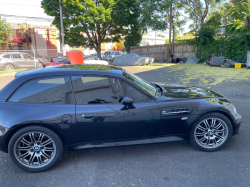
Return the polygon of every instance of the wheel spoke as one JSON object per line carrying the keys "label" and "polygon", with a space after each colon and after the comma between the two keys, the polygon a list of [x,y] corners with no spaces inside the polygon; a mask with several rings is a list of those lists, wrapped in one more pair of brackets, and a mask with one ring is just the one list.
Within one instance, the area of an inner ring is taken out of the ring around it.
{"label": "wheel spoke", "polygon": [[216,120],[214,119],[212,119],[211,123],[211,127],[214,127],[215,123],[216,125]]}
{"label": "wheel spoke", "polygon": [[216,126],[213,128],[218,129],[223,125],[221,122]]}
{"label": "wheel spoke", "polygon": [[30,150],[30,147],[17,147],[17,150],[20,151],[26,151]]}
{"label": "wheel spoke", "polygon": [[201,132],[203,133],[196,133],[196,136],[204,136],[205,134],[205,132]]}
{"label": "wheel spoke", "polygon": [[41,165],[43,162],[41,158],[41,156],[37,156],[38,163]]}
{"label": "wheel spoke", "polygon": [[27,145],[30,145],[31,142],[27,141],[24,137],[23,139],[22,137],[21,142]]}
{"label": "wheel spoke", "polygon": [[53,147],[46,147],[42,150],[45,151],[52,151],[53,153],[54,149]]}
{"label": "wheel spoke", "polygon": [[224,139],[224,137],[217,134],[215,134],[216,137],[220,139]]}
{"label": "wheel spoke", "polygon": [[28,152],[27,152],[20,156],[21,159],[25,158],[31,154]]}
{"label": "wheel spoke", "polygon": [[33,165],[34,160],[35,156],[35,153],[33,153],[30,158],[28,162],[29,164]]}
{"label": "wheel spoke", "polygon": [[197,141],[202,142],[207,138],[203,137]]}
{"label": "wheel spoke", "polygon": [[210,138],[209,135],[206,143],[206,146],[208,146],[210,142]]}
{"label": "wheel spoke", "polygon": [[225,133],[225,129],[221,129],[223,130],[216,130],[217,133]]}
{"label": "wheel spoke", "polygon": [[45,158],[50,159],[51,156],[50,156],[43,151],[41,151],[42,154]]}
{"label": "wheel spoke", "polygon": [[205,124],[206,128],[209,128],[210,126],[207,120],[206,121],[205,119],[203,123]]}
{"label": "wheel spoke", "polygon": [[43,146],[45,146],[51,143],[52,143],[51,139],[49,139],[42,143]]}
{"label": "wheel spoke", "polygon": [[30,139],[32,142],[33,144],[35,142],[34,133],[30,133],[32,134],[29,134]]}
{"label": "wheel spoke", "polygon": [[197,128],[202,131],[205,131],[205,128],[204,128],[200,125],[199,124]]}
{"label": "wheel spoke", "polygon": [[216,143],[217,143],[215,139],[212,139],[213,142],[216,147]]}
{"label": "wheel spoke", "polygon": [[39,140],[41,142],[44,136],[43,134],[39,134],[38,142]]}

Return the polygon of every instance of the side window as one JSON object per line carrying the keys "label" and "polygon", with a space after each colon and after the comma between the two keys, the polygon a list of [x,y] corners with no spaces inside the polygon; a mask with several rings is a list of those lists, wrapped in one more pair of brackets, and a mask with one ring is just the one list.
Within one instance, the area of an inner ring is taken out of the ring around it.
{"label": "side window", "polygon": [[120,101],[124,96],[123,97],[123,92],[120,84],[119,79],[106,77],[84,76],[84,77],[79,76],[76,76],[72,77],[72,82],[75,96],[76,100],[76,103],[81,105],[94,104],[115,104],[120,102]]}
{"label": "side window", "polygon": [[49,78],[37,79],[31,80],[25,83],[13,94],[9,100],[9,102],[33,103],[55,104],[74,104],[74,100],[70,84],[70,78],[68,77],[57,77],[55,78]]}
{"label": "side window", "polygon": [[145,102],[150,100],[150,98],[143,93],[127,83],[123,81],[121,81],[122,86],[124,90],[126,98],[127,97],[133,99],[135,103],[138,102]]}
{"label": "side window", "polygon": [[119,52],[115,52],[115,55],[119,55]]}
{"label": "side window", "polygon": [[26,54],[23,54],[23,57],[27,59],[31,59],[31,56]]}
{"label": "side window", "polygon": [[12,58],[21,58],[21,55],[19,54],[12,54]]}
{"label": "side window", "polygon": [[6,58],[10,58],[10,55],[4,55],[1,57]]}

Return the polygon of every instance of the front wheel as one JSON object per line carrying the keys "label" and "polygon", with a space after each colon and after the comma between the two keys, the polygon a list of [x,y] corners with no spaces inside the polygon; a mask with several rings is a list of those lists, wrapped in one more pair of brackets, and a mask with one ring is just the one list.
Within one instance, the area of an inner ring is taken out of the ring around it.
{"label": "front wheel", "polygon": [[63,150],[63,144],[61,140],[56,133],[44,127],[38,126],[29,126],[31,127],[26,127],[16,132],[11,139],[8,146],[9,155],[13,162],[20,168],[26,171],[31,172],[39,172],[47,170],[54,166],[59,160],[62,154]]}
{"label": "front wheel", "polygon": [[222,114],[218,113],[208,113],[210,114],[206,114],[198,119],[193,126],[190,133],[190,141],[193,146],[203,151],[207,151],[209,152],[216,151],[220,149],[227,144],[230,139],[232,135],[232,125],[230,121],[227,117]]}

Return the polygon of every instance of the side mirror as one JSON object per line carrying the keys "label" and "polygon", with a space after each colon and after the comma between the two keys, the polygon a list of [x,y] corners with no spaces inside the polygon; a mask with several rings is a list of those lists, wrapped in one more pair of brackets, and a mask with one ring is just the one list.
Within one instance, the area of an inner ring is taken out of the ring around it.
{"label": "side mirror", "polygon": [[134,101],[132,101],[134,100],[127,97],[124,97],[121,102],[123,105],[132,105]]}

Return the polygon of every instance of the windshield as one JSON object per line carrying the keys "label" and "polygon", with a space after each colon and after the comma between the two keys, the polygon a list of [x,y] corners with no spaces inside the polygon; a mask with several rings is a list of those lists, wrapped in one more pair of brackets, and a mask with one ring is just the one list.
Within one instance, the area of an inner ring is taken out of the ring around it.
{"label": "windshield", "polygon": [[151,85],[151,84],[140,78],[126,71],[123,71],[123,76],[129,80],[130,81],[134,83],[138,86],[140,87],[150,94],[154,96],[155,96],[156,90],[156,88]]}

